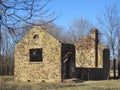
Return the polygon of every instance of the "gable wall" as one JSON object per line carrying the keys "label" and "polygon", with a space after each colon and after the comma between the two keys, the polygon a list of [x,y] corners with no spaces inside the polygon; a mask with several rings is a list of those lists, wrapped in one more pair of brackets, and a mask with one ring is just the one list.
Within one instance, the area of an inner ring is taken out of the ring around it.
{"label": "gable wall", "polygon": [[93,68],[97,67],[98,68],[102,68],[103,66],[103,50],[105,47],[97,43],[100,41],[98,41],[98,37],[97,34],[98,36],[98,31],[95,29],[93,29],[90,36],[86,36],[81,39],[81,40],[76,43],[76,67],[84,67]]}
{"label": "gable wall", "polygon": [[[94,29],[93,29],[90,36],[83,37],[80,41],[76,43],[76,77],[81,79],[84,80],[102,80],[106,79],[105,80],[109,78],[110,66],[110,53],[109,49],[108,49],[104,46],[100,44],[99,43],[98,36],[96,36],[99,34],[95,32],[98,30]],[[97,63],[97,65],[95,64]],[[96,61],[97,59],[97,62]]]}
{"label": "gable wall", "polygon": [[[54,38],[44,31],[42,29],[41,31],[39,27],[34,27],[20,42],[16,45],[15,50],[14,59],[15,57],[15,68],[14,73],[15,77],[15,81],[20,81],[41,82],[61,82],[61,44]],[[43,62],[30,62],[29,59],[29,49],[33,49],[35,48],[42,48],[43,50],[42,57],[43,55]],[[39,39],[33,39],[33,37],[36,33],[37,34],[39,35]]]}
{"label": "gable wall", "polygon": [[[86,44],[84,44],[80,46],[76,46],[76,67],[95,67],[95,47],[93,46],[89,47],[91,46],[88,44],[84,45]],[[82,43],[82,42],[81,41],[81,43]],[[93,44],[94,44],[94,43],[93,42]]]}

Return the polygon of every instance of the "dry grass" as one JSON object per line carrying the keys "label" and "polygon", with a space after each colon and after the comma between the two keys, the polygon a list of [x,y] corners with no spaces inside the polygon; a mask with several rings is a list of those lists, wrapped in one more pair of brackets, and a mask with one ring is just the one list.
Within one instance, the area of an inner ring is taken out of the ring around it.
{"label": "dry grass", "polygon": [[7,77],[0,77],[0,90],[120,90],[120,80],[112,80],[96,81],[86,81],[79,83],[61,83],[57,84],[41,83],[14,83],[13,78],[14,77],[9,77],[5,76]]}

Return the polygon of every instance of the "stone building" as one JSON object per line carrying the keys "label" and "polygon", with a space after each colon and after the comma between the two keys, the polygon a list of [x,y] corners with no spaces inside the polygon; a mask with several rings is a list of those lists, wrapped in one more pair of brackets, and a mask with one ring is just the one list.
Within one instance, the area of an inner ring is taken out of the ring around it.
{"label": "stone building", "polygon": [[36,26],[31,30],[30,30],[24,38],[16,45],[15,50],[14,56],[15,62],[14,73],[15,81],[30,82],[60,82],[67,78],[71,78],[74,76],[75,66],[75,46],[70,44],[64,44],[59,41],[49,34],[49,33],[37,26]]}
{"label": "stone building", "polygon": [[100,44],[99,45],[98,35],[98,31],[97,29],[93,29],[91,32],[90,36],[86,36],[81,39],[77,42],[76,42],[75,46],[70,44],[66,44],[61,42],[55,38],[47,32],[41,28],[37,26],[34,26],[23,38],[20,42],[16,44],[14,55],[14,65],[15,63],[14,69],[14,73],[15,81],[19,82],[53,82],[51,83],[61,82],[66,79],[77,78],[85,80],[100,80],[107,79],[109,75],[110,55],[109,49],[108,49],[104,46]]}
{"label": "stone building", "polygon": [[91,30],[90,35],[87,35],[85,36],[77,42],[76,41],[75,47],[76,45],[76,69],[77,73],[79,73],[77,76],[81,76],[80,75],[81,72],[83,74],[85,74],[80,77],[84,77],[88,79],[88,78],[93,80],[94,78],[94,80],[101,79],[107,79],[109,75],[107,74],[109,74],[110,64],[110,54],[109,49],[106,48],[106,47],[99,43],[98,34],[99,33],[97,29],[95,28]]}

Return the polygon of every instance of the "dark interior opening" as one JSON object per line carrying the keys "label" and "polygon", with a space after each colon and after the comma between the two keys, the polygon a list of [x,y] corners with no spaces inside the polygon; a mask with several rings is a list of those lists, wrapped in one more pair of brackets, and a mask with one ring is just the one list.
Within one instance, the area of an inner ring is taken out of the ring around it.
{"label": "dark interior opening", "polygon": [[71,65],[71,56],[67,56],[65,60],[63,62],[63,68],[64,66],[63,70],[64,76],[65,79],[69,79],[70,78],[71,68],[70,69]]}
{"label": "dark interior opening", "polygon": [[61,69],[62,73],[61,71],[62,78],[62,82],[64,79],[69,79],[74,78],[75,74],[75,46],[70,44],[62,44],[62,48],[60,49],[62,49],[61,54],[61,61],[62,65]]}
{"label": "dark interior opening", "polygon": [[42,54],[42,48],[38,48],[36,49],[30,49],[30,62],[42,62],[43,61]]}

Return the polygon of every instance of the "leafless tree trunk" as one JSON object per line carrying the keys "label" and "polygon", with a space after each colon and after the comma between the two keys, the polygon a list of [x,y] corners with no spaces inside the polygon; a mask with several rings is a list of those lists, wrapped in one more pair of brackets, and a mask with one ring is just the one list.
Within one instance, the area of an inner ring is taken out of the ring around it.
{"label": "leafless tree trunk", "polygon": [[118,42],[118,36],[120,33],[120,32],[118,34],[118,31],[120,31],[120,18],[119,19],[120,15],[119,12],[116,6],[115,5],[111,5],[113,6],[106,7],[104,12],[102,12],[102,16],[100,13],[100,16],[97,18],[98,22],[98,26],[100,29],[103,35],[104,45],[105,43],[108,47],[109,46],[111,53],[111,59],[113,60],[113,64],[114,70],[113,69],[114,74],[114,78],[116,78],[116,58],[118,57],[116,57],[118,53],[117,54],[118,50],[118,46],[117,48]]}
{"label": "leafless tree trunk", "polygon": [[118,77],[120,80],[120,36],[119,34],[118,45]]}
{"label": "leafless tree trunk", "polygon": [[14,65],[13,62],[14,64],[13,59],[13,51],[12,47],[13,49],[12,41],[10,44],[9,40],[11,40],[7,37],[9,37],[9,33],[8,32],[3,35],[5,35],[3,39],[1,39],[5,42],[2,42],[2,46],[1,51],[2,55],[1,53],[0,67],[1,68],[0,73],[2,75],[13,75],[13,69]]}

